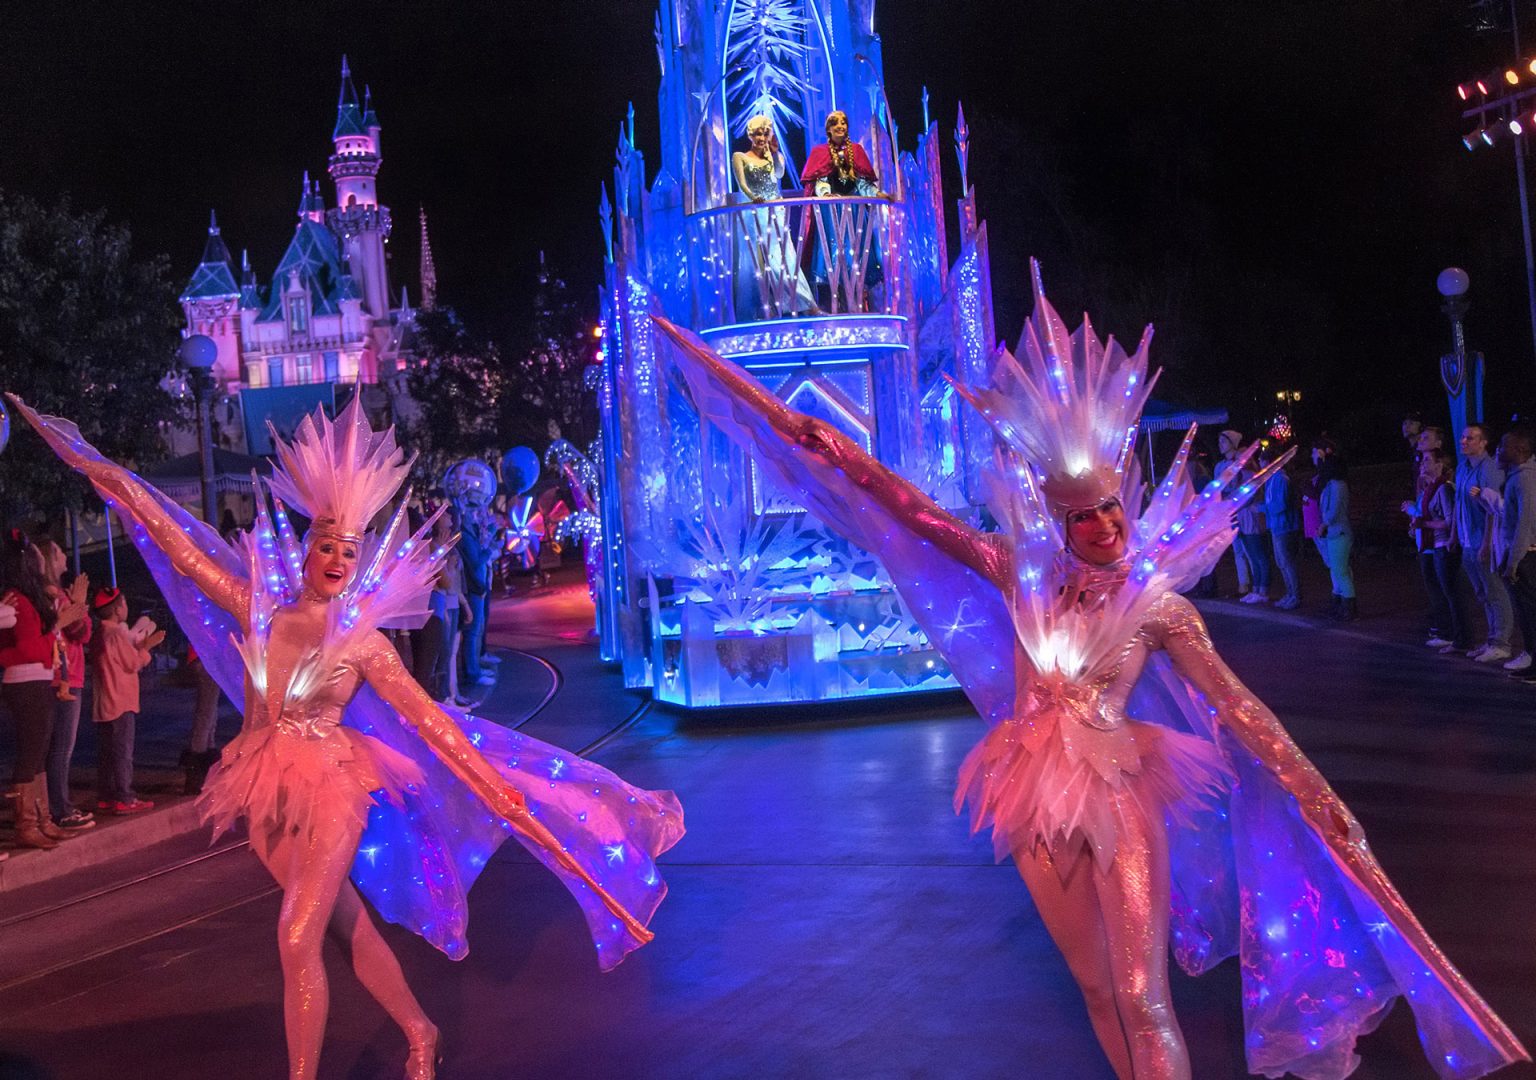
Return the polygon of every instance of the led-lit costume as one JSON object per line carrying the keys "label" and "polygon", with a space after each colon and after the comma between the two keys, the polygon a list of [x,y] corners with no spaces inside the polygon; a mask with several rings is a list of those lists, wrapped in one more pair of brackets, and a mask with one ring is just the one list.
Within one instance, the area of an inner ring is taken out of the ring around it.
{"label": "led-lit costume", "polygon": [[[999,436],[990,506],[1003,531],[986,535],[965,526],[830,426],[798,413],[686,331],[660,320],[701,415],[755,453],[756,461],[824,521],[881,558],[915,617],[943,652],[990,729],[961,767],[955,809],[968,802],[974,828],[991,825],[997,857],[1013,855],[1042,916],[1084,990],[1097,1035],[1122,1080],[1188,1078],[1188,1060],[1167,993],[1167,949],[1193,975],[1240,954],[1248,1066],[1255,1074],[1341,1080],[1357,1066],[1356,1038],[1374,1029],[1399,994],[1409,998],[1428,1059],[1443,1077],[1474,1078],[1528,1056],[1520,1043],[1435,946],[1378,865],[1351,813],[1263,705],[1215,653],[1198,612],[1181,596],[1233,539],[1232,516],[1269,473],[1225,492],[1235,470],[1195,492],[1186,466],[1193,430],[1145,506],[1131,447],[1147,392],[1147,335],[1132,357],[1085,325],[1072,335],[1045,299],[1035,272],[1036,310],[1021,342],[1022,363],[1002,352],[991,388],[961,388]],[[1125,558],[1109,566],[1093,565],[1066,550],[1065,517],[1116,497],[1124,505],[1129,527]]]}
{"label": "led-lit costume", "polygon": [[[790,214],[783,208],[764,207],[745,218],[743,231],[739,239],[737,284],[737,311],[758,311],[768,318],[778,297],[789,295],[788,274],[794,274],[792,300],[783,307],[796,313],[809,312],[815,308],[809,285],[800,267],[800,258]],[[771,203],[782,199],[780,183],[785,171],[783,152],[774,147],[765,161],[745,152],[732,154],[733,173],[740,191],[754,203]],[[755,116],[748,120],[747,131],[752,132],[766,126],[771,132],[771,122],[767,116]],[[758,280],[765,275],[775,279],[765,284]]]}
{"label": "led-lit costume", "polygon": [[[67,420],[40,416],[13,397],[16,407],[64,461],[84,474],[113,508],[130,521],[135,543],[207,668],[232,699],[245,701],[243,732],[227,745],[200,798],[199,807],[219,832],[244,817],[254,846],[285,887],[284,875],[267,854],[279,842],[319,848],[362,831],[347,875],[381,915],[418,933],[453,959],[466,956],[467,891],[509,831],[572,892],[583,910],[605,971],[652,936],[645,927],[667,891],[653,859],[682,837],[682,812],[672,792],[644,792],[575,754],[473,716],[439,708],[409,676],[380,627],[421,625],[445,553],[428,542],[437,514],[411,536],[404,526],[407,497],[381,533],[364,538],[363,529],[394,497],[410,468],[390,431],[373,433],[355,398],[334,424],[321,413],[305,420],[291,444],[277,443],[281,463],[270,481],[274,512],[259,495],[256,527],[232,545],[131,472],[101,457]],[[292,628],[316,600],[302,574],[307,554],[288,523],[284,502],[312,518],[308,544],[332,537],[356,542],[360,552],[356,573],[339,596],[326,603],[319,640],[296,638]],[[312,1076],[314,1062],[295,1057],[293,1017],[289,1017],[292,1075]]]}

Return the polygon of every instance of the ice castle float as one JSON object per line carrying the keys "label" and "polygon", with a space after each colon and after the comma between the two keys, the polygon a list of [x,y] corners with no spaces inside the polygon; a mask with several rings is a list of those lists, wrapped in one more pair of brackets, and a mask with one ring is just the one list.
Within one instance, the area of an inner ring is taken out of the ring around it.
{"label": "ice castle float", "polygon": [[[994,345],[987,239],[967,177],[968,137],[962,112],[954,133],[961,184],[952,262],[938,125],[927,122],[913,149],[903,152],[885,90],[873,0],[663,0],[655,19],[662,161],[652,178],[636,145],[633,106],[621,127],[611,188],[605,183],[599,208],[605,248],[599,405],[602,419],[599,553],[590,560],[602,655],[621,664],[627,686],[650,688],[657,699],[689,707],[816,701],[939,689],[955,685],[946,665],[904,608],[876,559],[833,535],[758,472],[747,455],[698,421],[649,316],[660,311],[744,367],[793,407],[829,421],[964,518],[980,500],[976,474],[992,450],[979,419],[962,411],[946,377],[984,381]],[[834,109],[847,114],[850,140],[863,146],[879,179],[853,196],[803,194],[799,177]],[[739,192],[730,155],[747,147],[747,120],[768,115],[787,160],[781,199],[755,204]]]}

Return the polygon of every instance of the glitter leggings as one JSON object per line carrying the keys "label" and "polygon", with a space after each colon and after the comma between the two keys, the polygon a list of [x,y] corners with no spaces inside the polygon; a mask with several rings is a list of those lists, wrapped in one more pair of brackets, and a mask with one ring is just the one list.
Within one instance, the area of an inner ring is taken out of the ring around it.
{"label": "glitter leggings", "polygon": [[1127,812],[1113,863],[1106,874],[1097,870],[1086,845],[1059,863],[1044,845],[1014,851],[1015,861],[1048,930],[1061,951],[1085,999],[1093,1029],[1120,1080],[1190,1080],[1188,1053],[1172,1007],[1168,973],[1168,935],[1170,884],[1166,825],[1148,822],[1139,811]]}
{"label": "glitter leggings", "polygon": [[347,876],[357,848],[361,825],[345,821],[326,828],[316,827],[308,837],[253,830],[252,847],[284,891],[277,932],[284,983],[284,1012],[291,1080],[313,1080],[317,1072],[328,1012],[329,990],[321,949],[327,932],[350,953],[353,969],[360,982],[403,1030],[412,1047],[433,1042],[437,1033],[406,983],[399,964]]}

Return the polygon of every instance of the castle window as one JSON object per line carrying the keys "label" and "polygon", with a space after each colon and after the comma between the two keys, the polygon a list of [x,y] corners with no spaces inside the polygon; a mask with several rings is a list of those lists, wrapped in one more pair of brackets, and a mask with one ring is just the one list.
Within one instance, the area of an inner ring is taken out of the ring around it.
{"label": "castle window", "polygon": [[300,296],[288,300],[288,317],[290,334],[301,335],[307,332],[307,305],[304,297]]}
{"label": "castle window", "polygon": [[339,354],[334,351],[326,351],[324,355],[324,376],[327,381],[335,381],[339,379]]}
{"label": "castle window", "polygon": [[312,354],[297,354],[295,361],[295,384],[307,384],[313,381],[313,359]]}
{"label": "castle window", "polygon": [[275,387],[284,386],[283,369],[283,356],[273,356],[268,359],[268,370],[269,378],[268,385]]}
{"label": "castle window", "polygon": [[259,362],[251,362],[246,365],[247,369],[247,385],[251,388],[261,388],[266,386],[266,371]]}

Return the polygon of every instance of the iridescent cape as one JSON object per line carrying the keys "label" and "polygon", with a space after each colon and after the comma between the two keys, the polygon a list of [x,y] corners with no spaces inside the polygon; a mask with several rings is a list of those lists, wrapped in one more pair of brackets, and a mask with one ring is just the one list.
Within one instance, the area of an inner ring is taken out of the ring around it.
{"label": "iridescent cape", "polygon": [[[383,918],[412,930],[455,960],[467,955],[467,891],[509,832],[568,887],[583,911],[603,970],[610,969],[638,944],[584,882],[557,864],[548,851],[511,828],[438,758],[409,725],[365,683],[345,712],[344,723],[414,760],[426,782],[406,792],[402,806],[376,799],[349,876]],[[444,710],[507,782],[522,793],[534,818],[550,830],[579,865],[643,924],[649,921],[667,892],[654,859],[683,836],[682,810],[671,792],[642,791],[576,754],[458,710]],[[274,610],[297,596],[303,555],[280,505],[269,516],[258,484],[259,515],[254,533],[231,545],[156,489],[99,455],[68,420],[41,416],[17,402],[26,417],[59,455],[78,467],[131,525],[131,537],[200,658],[230,700],[246,702],[247,725],[267,710],[252,699],[239,622],[176,569],[149,533],[96,477],[122,477],[150,494],[166,518],[181,528],[225,575],[251,583],[253,647]],[[388,527],[364,543],[356,579],[340,600],[338,633],[368,633],[381,626],[420,624],[438,553],[423,553],[424,536],[403,531],[404,502]]]}
{"label": "iridescent cape", "polygon": [[[1241,958],[1248,1065],[1256,1074],[1342,1080],[1359,1064],[1354,1042],[1376,1027],[1399,995],[1409,1000],[1428,1059],[1442,1077],[1466,1080],[1529,1057],[1514,1036],[1437,949],[1363,846],[1348,859],[1305,819],[1298,797],[1219,723],[1215,703],[1204,700],[1162,654],[1153,655],[1131,700],[1131,716],[1217,740],[1239,778],[1224,804],[1195,829],[1169,830],[1173,880],[1170,940],[1181,966],[1194,975],[1235,954]],[[1140,515],[1141,488],[1128,473],[1122,498],[1133,523],[1127,582],[1092,626],[1059,602],[1066,584],[1055,574],[1063,539],[1027,469],[1003,453],[991,508],[1010,531],[995,537],[998,568],[1012,567],[1015,586],[1010,595],[936,539],[959,526],[907,481],[895,476],[846,439],[795,413],[739,367],[715,354],[693,334],[657,317],[701,416],[750,451],[760,467],[848,540],[878,555],[915,618],[943,654],[980,715],[991,725],[1013,716],[1032,679],[1080,676],[1124,644],[1157,597],[1190,587],[1232,541],[1235,502],[1222,493],[1228,486],[1244,501],[1264,478],[1237,484],[1234,467],[1197,495],[1185,469],[1190,439]],[[1045,304],[1039,334],[1064,356],[1072,337]]]}

